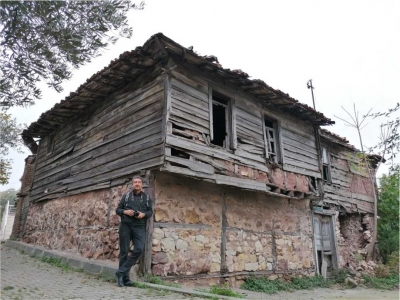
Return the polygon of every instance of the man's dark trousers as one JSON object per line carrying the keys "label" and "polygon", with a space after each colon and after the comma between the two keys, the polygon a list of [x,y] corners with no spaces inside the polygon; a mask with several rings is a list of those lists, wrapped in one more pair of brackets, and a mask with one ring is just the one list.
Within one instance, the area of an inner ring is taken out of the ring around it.
{"label": "man's dark trousers", "polygon": [[[131,268],[136,262],[142,253],[144,247],[146,234],[146,224],[134,225],[125,223],[121,223],[119,228],[120,250],[119,268],[117,272],[121,274],[124,274],[124,278],[127,279],[129,278],[129,272]],[[132,254],[128,258],[129,247],[131,239],[134,247]]]}

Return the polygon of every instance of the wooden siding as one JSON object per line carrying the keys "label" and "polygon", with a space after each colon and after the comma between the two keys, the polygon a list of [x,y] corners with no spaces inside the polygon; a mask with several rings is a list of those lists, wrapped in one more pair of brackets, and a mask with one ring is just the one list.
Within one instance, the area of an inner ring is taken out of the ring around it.
{"label": "wooden siding", "polygon": [[[53,147],[47,146],[51,140],[50,136],[43,138],[40,144],[35,175],[31,193],[31,200],[40,201],[83,192],[117,185],[124,181],[131,175],[141,170],[162,165],[164,157],[164,141],[162,129],[164,110],[164,84],[165,76],[160,76],[153,81],[132,84],[106,98],[93,113],[81,117],[54,133]],[[48,152],[51,147],[53,151]]]}
{"label": "wooden siding", "polygon": [[[264,180],[271,171],[270,162],[265,159],[265,141],[263,125],[264,117],[268,116],[277,122],[280,126],[277,132],[277,138],[281,143],[277,146],[280,153],[281,169],[307,176],[320,177],[315,139],[313,135],[313,127],[305,122],[300,121],[264,107],[250,96],[245,93],[233,90],[210,79],[187,71],[183,66],[178,65],[171,72],[170,95],[170,109],[167,117],[166,160],[163,170],[215,181],[219,183],[231,185],[239,185],[249,189],[267,192],[272,189],[277,190],[274,182],[260,182],[261,176]],[[231,134],[232,138],[230,148],[225,148],[213,145],[210,137],[212,129],[210,99],[210,88],[219,92],[231,99],[230,111],[232,130]],[[292,126],[298,127],[293,131]]]}
{"label": "wooden siding", "polygon": [[[373,207],[374,201],[370,180],[365,169],[360,166],[360,162],[355,152],[343,147],[324,141],[322,145],[329,149],[330,159],[331,182],[327,181],[324,181],[324,202],[336,205],[343,208],[348,212],[366,212],[373,213],[374,211]],[[359,167],[353,168],[356,164]]]}

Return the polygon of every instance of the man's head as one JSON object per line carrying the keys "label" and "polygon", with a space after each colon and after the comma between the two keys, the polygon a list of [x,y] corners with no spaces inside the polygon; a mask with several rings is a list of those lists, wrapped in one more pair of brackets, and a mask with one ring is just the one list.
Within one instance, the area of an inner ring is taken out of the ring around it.
{"label": "man's head", "polygon": [[138,176],[132,179],[132,185],[135,192],[136,193],[138,193],[142,191],[143,183],[142,178]]}

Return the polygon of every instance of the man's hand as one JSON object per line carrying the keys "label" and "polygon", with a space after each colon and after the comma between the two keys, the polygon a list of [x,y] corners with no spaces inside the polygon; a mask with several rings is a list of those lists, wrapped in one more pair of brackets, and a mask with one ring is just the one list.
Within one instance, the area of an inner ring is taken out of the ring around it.
{"label": "man's hand", "polygon": [[139,212],[139,216],[136,217],[137,219],[141,219],[145,217],[145,213],[144,213],[137,211]]}
{"label": "man's hand", "polygon": [[131,217],[134,215],[134,211],[132,210],[125,210],[124,209],[123,214],[127,215]]}

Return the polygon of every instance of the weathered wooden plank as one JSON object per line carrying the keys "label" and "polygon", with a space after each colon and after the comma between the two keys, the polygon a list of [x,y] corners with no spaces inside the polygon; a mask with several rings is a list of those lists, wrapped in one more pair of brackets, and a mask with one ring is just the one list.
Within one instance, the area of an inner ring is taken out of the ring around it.
{"label": "weathered wooden plank", "polygon": [[193,97],[197,98],[202,101],[207,102],[208,102],[208,96],[207,94],[200,91],[191,87],[191,86],[185,84],[173,78],[172,79],[171,81],[172,87],[185,93],[192,96]]}
{"label": "weathered wooden plank", "polygon": [[69,168],[57,173],[50,177],[47,177],[41,180],[35,180],[34,184],[33,182],[32,190],[34,190],[38,188],[46,185],[52,182],[56,181],[69,177],[71,172],[71,168]]}
{"label": "weathered wooden plank", "polygon": [[150,169],[156,166],[160,166],[164,161],[164,156],[157,156],[147,160],[143,160],[143,161],[139,159],[137,163],[134,163],[110,172],[103,173],[94,177],[92,177],[82,181],[75,182],[72,184],[68,185],[68,190],[72,190],[78,188],[86,186],[107,180],[111,180],[118,177],[127,176],[136,172],[140,170],[146,169]]}
{"label": "weathered wooden plank", "polygon": [[[141,151],[144,149],[147,149],[162,143],[162,138],[160,134],[156,132],[156,134],[149,136],[135,142],[124,146],[114,151],[106,153],[100,156],[95,155],[96,151],[94,151],[93,159],[82,164],[74,166],[71,171],[71,176],[81,172],[89,170],[94,170],[95,168],[107,163],[111,162]],[[157,149],[155,146],[155,150]]]}
{"label": "weathered wooden plank", "polygon": [[122,90],[117,91],[108,98],[106,100],[102,106],[98,108],[94,114],[90,118],[91,122],[94,123],[96,122],[101,123],[104,116],[106,119],[108,115],[117,108],[120,107],[133,98],[137,97],[149,90],[157,86],[164,81],[165,75],[161,75],[154,79],[155,80],[148,81],[149,79],[140,80],[140,78],[135,82],[126,86]]}
{"label": "weathered wooden plank", "polygon": [[217,184],[220,184],[234,186],[240,186],[240,188],[247,189],[262,191],[267,191],[271,189],[265,185],[267,184],[253,180],[247,179],[228,176],[217,174],[215,176],[215,180]]}
{"label": "weathered wooden plank", "polygon": [[266,161],[266,160],[262,152],[260,155],[256,155],[249,152],[245,150],[243,150],[238,147],[239,148],[235,150],[235,154],[241,157],[247,158],[252,160],[257,161],[261,163],[265,163]]}
{"label": "weathered wooden plank", "polygon": [[165,156],[165,160],[170,162],[172,164],[176,164],[187,167],[191,170],[197,172],[209,174],[214,174],[214,167],[205,163],[198,162],[187,159],[177,157],[169,156]]}
{"label": "weathered wooden plank", "polygon": [[319,165],[318,160],[314,159],[299,153],[291,151],[288,148],[287,150],[286,148],[285,153],[286,158],[293,160],[295,160],[306,163],[312,166],[314,166],[318,168]]}
{"label": "weathered wooden plank", "polygon": [[206,129],[206,127],[199,125],[184,118],[182,118],[176,115],[171,115],[170,117],[170,121],[181,127],[193,130],[207,134],[209,134],[209,132],[208,125]]}
{"label": "weathered wooden plank", "polygon": [[209,116],[209,125],[210,139],[211,141],[214,139],[213,124],[213,104],[212,93],[212,89],[211,85],[208,85],[208,98]]}
{"label": "weathered wooden plank", "polygon": [[252,131],[257,134],[261,136],[262,136],[263,132],[263,129],[261,125],[260,126],[251,122],[247,121],[247,120],[242,118],[239,116],[236,117],[237,125],[238,126],[240,126]]}
{"label": "weathered wooden plank", "polygon": [[251,166],[257,169],[265,172],[269,172],[267,166],[258,162],[250,160],[220,149],[208,147],[208,146],[192,142],[191,141],[176,137],[171,135],[167,135],[166,140],[166,144],[171,146],[176,147],[187,150],[191,152],[196,152],[218,158],[226,160],[233,160],[246,165]]}
{"label": "weathered wooden plank", "polygon": [[231,118],[230,122],[231,126],[232,133],[231,136],[231,142],[232,148],[233,150],[237,149],[237,144],[238,146],[237,139],[237,116],[236,99],[234,98],[232,98],[230,102]]}
{"label": "weathered wooden plank", "polygon": [[41,179],[61,171],[72,166],[74,166],[87,160],[92,158],[94,156],[99,156],[124,146],[124,145],[132,143],[144,137],[153,135],[151,136],[154,138],[161,135],[160,128],[160,124],[158,120],[158,123],[148,124],[142,124],[147,127],[141,130],[140,131],[141,127],[136,129],[140,132],[135,132],[123,138],[119,138],[114,140],[103,143],[103,147],[101,147],[94,152],[92,148],[87,152],[81,149],[64,158],[59,163],[55,164],[54,163],[49,165],[44,169],[39,174],[35,179]]}
{"label": "weathered wooden plank", "polygon": [[309,158],[317,160],[318,158],[316,151],[312,152],[300,147],[296,144],[296,146],[292,144],[288,144],[287,141],[289,141],[285,139],[283,143],[282,142],[284,151],[287,150],[294,152],[296,152],[302,155],[309,157]]}
{"label": "weathered wooden plank", "polygon": [[120,121],[126,127],[120,127],[119,124],[114,127],[104,131],[104,141],[114,140],[119,137],[127,135],[140,129],[144,129],[153,124],[157,122],[161,122],[163,109],[163,103],[159,102],[145,110],[139,112],[131,117],[126,118],[130,122],[126,122]]}
{"label": "weathered wooden plank", "polygon": [[325,191],[340,196],[345,197],[348,201],[348,199],[352,199],[359,200],[367,202],[374,203],[374,198],[371,196],[366,195],[357,193],[350,192],[340,188],[336,188],[329,185],[325,185],[324,188]]}
{"label": "weathered wooden plank", "polygon": [[237,111],[237,116],[244,120],[248,121],[247,122],[253,123],[256,125],[254,126],[262,127],[261,115],[258,113],[257,115],[253,115],[243,110],[238,108]]}
{"label": "weathered wooden plank", "polygon": [[194,116],[194,117],[202,119],[208,122],[208,112],[206,112],[186,104],[177,100],[173,99],[172,104],[172,108],[173,110],[177,109],[178,110]]}
{"label": "weathered wooden plank", "polygon": [[[150,104],[156,101],[160,101],[163,97],[163,93],[164,85],[161,83],[145,91],[138,95],[136,93],[132,93],[132,96],[126,103],[115,108],[107,114],[95,121],[92,121],[76,135],[80,136],[90,132],[89,136],[97,133],[102,130],[110,124],[116,123],[121,117],[121,114],[129,114],[133,113]],[[84,136],[87,137],[87,135]]]}
{"label": "weathered wooden plank", "polygon": [[114,170],[110,171],[106,168],[99,170],[99,174],[95,174],[89,175],[89,178],[87,178],[80,173],[76,176],[72,176],[64,180],[53,182],[52,184],[36,189],[31,192],[32,197],[43,196],[43,193],[46,189],[53,190],[56,188],[61,188],[64,186],[68,191],[80,188],[87,187],[127,175],[139,171],[137,170],[148,169],[158,165],[161,165],[164,159],[163,155],[160,156],[161,150],[157,154],[155,150],[152,154],[146,155],[146,157],[138,158],[133,161],[129,161],[124,164],[124,167],[120,167]]}
{"label": "weathered wooden plank", "polygon": [[161,102],[164,97],[163,90],[153,94],[148,97],[143,99],[125,110],[120,112],[103,123],[98,125],[91,131],[84,135],[85,139],[85,143],[82,144],[83,147],[89,144],[98,139],[100,139],[96,135],[102,137],[102,133],[103,133],[105,129],[115,125],[126,116],[132,116],[148,106],[155,106],[159,101],[158,105],[162,106],[162,102]]}
{"label": "weathered wooden plank", "polygon": [[73,159],[71,154],[62,161],[58,161],[48,165],[39,172],[35,173],[34,182],[53,175],[53,174],[57,174],[57,173],[69,168],[84,161],[92,158],[93,154],[92,152],[87,152],[83,154],[76,156]]}
{"label": "weathered wooden plank", "polygon": [[153,158],[160,155],[163,149],[161,143],[160,145],[149,147],[120,158],[116,158],[119,156],[115,156],[115,160],[108,161],[108,160],[103,158],[100,165],[94,166],[90,169],[85,171],[80,172],[77,169],[73,178],[76,182],[77,181],[90,178],[94,176],[99,175],[103,173],[122,168],[125,166],[134,164],[135,163]]}
{"label": "weathered wooden plank", "polygon": [[176,106],[171,112],[171,117],[174,116],[175,116],[179,117],[183,119],[190,120],[191,122],[201,126],[205,128],[207,128],[209,122],[205,119],[197,118],[195,116],[180,110],[176,109]]}
{"label": "weathered wooden plank", "polygon": [[317,155],[317,151],[316,147],[310,146],[284,136],[281,138],[283,138],[282,142],[287,145],[289,145],[294,147],[299,148],[312,153],[316,155]]}
{"label": "weathered wooden plank", "polygon": [[200,91],[201,92],[206,94],[208,90],[208,87],[206,83],[198,81],[192,78],[188,77],[191,74],[186,75],[182,74],[181,70],[177,70],[179,71],[172,70],[171,72],[172,78],[173,76],[176,80],[181,82],[191,87]]}
{"label": "weathered wooden plank", "polygon": [[319,169],[318,166],[303,162],[296,159],[293,159],[287,156],[286,157],[286,163],[290,165],[296,166],[302,168],[313,171],[318,171],[319,173]]}
{"label": "weathered wooden plank", "polygon": [[290,138],[288,139],[294,140],[300,143],[307,145],[311,147],[316,148],[315,142],[315,138],[312,138],[311,135],[307,136],[305,136],[293,133],[291,131],[284,129],[282,129],[282,133],[283,137]]}
{"label": "weathered wooden plank", "polygon": [[230,166],[222,161],[217,160],[209,156],[200,154],[198,153],[190,152],[191,157],[192,157],[199,161],[205,162],[214,167],[214,169],[228,171],[230,171]]}
{"label": "weathered wooden plank", "polygon": [[179,90],[173,89],[171,91],[171,96],[174,100],[178,100],[179,101],[195,107],[204,111],[208,113],[208,102],[206,102],[187,94]]}
{"label": "weathered wooden plank", "polygon": [[321,174],[318,169],[318,171],[310,170],[303,167],[296,165],[292,165],[289,161],[285,161],[287,162],[283,165],[283,169],[286,171],[288,171],[299,174],[310,176],[318,178],[321,178]]}
{"label": "weathered wooden plank", "polygon": [[262,136],[258,136],[254,133],[245,129],[246,128],[241,127],[237,127],[237,138],[242,141],[249,140],[253,143],[252,144],[262,147],[264,144],[264,140],[263,142]]}

